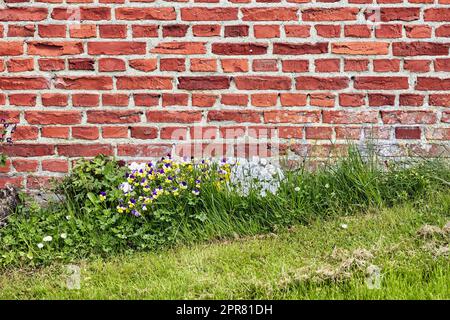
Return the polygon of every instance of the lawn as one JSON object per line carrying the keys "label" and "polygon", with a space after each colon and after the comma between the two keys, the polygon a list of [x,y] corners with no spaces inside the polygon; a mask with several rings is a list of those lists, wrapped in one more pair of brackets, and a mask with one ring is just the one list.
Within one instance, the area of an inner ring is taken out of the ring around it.
{"label": "lawn", "polygon": [[450,208],[450,194],[445,190],[413,202],[408,202],[389,208],[363,210],[356,214],[315,219],[309,223],[298,224],[258,236],[247,236],[196,242],[154,252],[145,252],[116,255],[109,258],[82,260],[75,262],[81,269],[81,286],[79,290],[66,288],[67,266],[61,262],[38,268],[7,268],[0,272],[0,299],[7,299],[346,299],[450,299],[450,265],[448,261]]}

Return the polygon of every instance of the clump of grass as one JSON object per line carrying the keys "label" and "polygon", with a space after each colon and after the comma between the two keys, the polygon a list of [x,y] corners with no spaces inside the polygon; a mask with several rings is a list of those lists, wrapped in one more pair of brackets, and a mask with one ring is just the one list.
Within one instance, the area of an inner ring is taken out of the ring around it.
{"label": "clump of grass", "polygon": [[[0,230],[0,265],[4,266],[17,264],[38,265],[57,260],[68,261],[95,256],[108,256],[114,253],[148,250],[156,250],[177,244],[273,232],[300,223],[309,223],[318,219],[349,215],[408,202],[419,202],[437,190],[449,190],[450,170],[449,163],[442,160],[429,160],[383,163],[374,156],[365,157],[353,146],[345,158],[314,171],[302,169],[286,172],[276,195],[269,193],[263,197],[257,192],[250,192],[244,197],[239,191],[227,188],[217,188],[213,180],[205,183],[198,198],[186,201],[168,201],[148,216],[137,217],[117,213],[115,201],[99,203],[96,193],[107,189],[114,194],[118,194],[117,184],[121,182],[123,171],[116,161],[101,158],[81,163],[81,169],[76,169],[59,188],[67,193],[63,202],[53,204],[46,208],[20,206],[16,214],[9,219],[8,226]],[[52,235],[53,241],[44,244],[43,237]],[[39,243],[43,243],[42,248],[37,247]]]}

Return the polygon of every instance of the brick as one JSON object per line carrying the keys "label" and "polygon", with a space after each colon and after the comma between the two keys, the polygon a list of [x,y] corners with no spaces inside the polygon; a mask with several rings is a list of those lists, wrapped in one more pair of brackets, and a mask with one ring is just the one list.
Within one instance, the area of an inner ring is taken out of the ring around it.
{"label": "brick", "polygon": [[267,44],[251,43],[212,43],[212,53],[220,55],[259,55],[267,53]]}
{"label": "brick", "polygon": [[157,138],[158,134],[158,129],[154,127],[131,127],[131,136],[132,138],[148,140],[146,139],[153,139]]}
{"label": "brick", "polygon": [[280,27],[277,25],[256,25],[258,26],[254,26],[254,34],[256,38],[276,38],[280,37]]}
{"label": "brick", "polygon": [[285,107],[302,106],[306,106],[307,99],[307,95],[298,93],[281,93],[280,95],[280,99],[281,105]]}
{"label": "brick", "polygon": [[49,82],[46,78],[40,77],[6,77],[0,76],[0,89],[7,90],[32,90],[47,89],[50,87]]}
{"label": "brick", "polygon": [[206,53],[205,42],[163,42],[158,44],[158,45],[149,51],[152,53],[167,54],[182,54],[186,55],[195,54],[202,54]]}
{"label": "brick", "polygon": [[221,76],[216,76],[202,77],[196,76],[198,77],[178,77],[178,89],[191,90],[212,90],[225,89],[229,88],[230,84],[230,78]]}
{"label": "brick", "polygon": [[126,69],[125,63],[122,59],[112,58],[101,58],[98,63],[99,65],[99,72],[104,72],[125,71]]}
{"label": "brick", "polygon": [[203,59],[197,58],[195,59],[191,59],[191,71],[196,72],[215,72],[217,69],[217,61],[214,59]]}
{"label": "brick", "polygon": [[438,21],[436,22],[450,21],[450,8],[429,8],[424,10],[424,20],[427,21]]}
{"label": "brick", "polygon": [[309,69],[309,61],[307,60],[283,60],[282,63],[282,71],[285,72],[307,72]]}
{"label": "brick", "polygon": [[140,20],[138,21],[147,20],[176,20],[176,13],[174,9],[170,7],[152,8],[121,8],[123,7],[115,9],[116,19],[121,20]]}
{"label": "brick", "polygon": [[315,27],[317,35],[321,37],[330,38],[337,38],[340,36],[341,28],[339,25],[316,25]]}
{"label": "brick", "polygon": [[404,60],[404,69],[409,71],[412,72],[428,72],[430,68],[430,65],[431,61],[425,60]]}
{"label": "brick", "polygon": [[221,63],[223,71],[226,72],[247,72],[249,69],[248,65],[248,61],[244,59],[221,59]]}
{"label": "brick", "polygon": [[323,111],[323,123],[341,124],[364,123],[377,123],[377,118],[378,112],[370,111],[353,112],[341,111]]}
{"label": "brick", "polygon": [[73,106],[78,107],[95,107],[99,106],[100,99],[98,94],[73,94],[72,97],[72,102]]}
{"label": "brick", "polygon": [[248,103],[248,99],[247,95],[243,94],[223,94],[221,97],[221,102],[223,105],[230,106],[246,106]]}
{"label": "brick", "polygon": [[93,157],[100,154],[110,156],[113,154],[113,150],[112,146],[105,144],[66,144],[62,145],[56,145],[58,155],[71,158],[72,157]]}
{"label": "brick", "polygon": [[0,41],[0,56],[15,56],[22,55],[23,53],[23,42],[21,41]]}
{"label": "brick", "polygon": [[196,25],[192,26],[192,32],[195,37],[211,37],[220,36],[221,26],[216,24],[206,24],[204,25]]}
{"label": "brick", "polygon": [[382,111],[381,114],[383,123],[388,124],[431,124],[436,123],[437,117],[434,112],[426,111]]}
{"label": "brick", "polygon": [[55,87],[59,89],[72,90],[112,90],[112,77],[91,76],[81,77],[71,76],[69,77],[57,77],[55,81]]}
{"label": "brick", "polygon": [[296,82],[296,90],[335,90],[344,89],[348,87],[349,83],[349,79],[345,77],[329,77],[331,78],[324,77],[320,77],[303,76],[295,78]]}
{"label": "brick", "polygon": [[117,88],[120,89],[134,90],[135,89],[148,89],[157,90],[172,89],[172,78],[168,77],[148,76],[121,76],[117,78]]}
{"label": "brick", "polygon": [[133,59],[129,61],[129,63],[130,67],[137,70],[145,72],[148,72],[153,71],[157,69],[157,59]]}
{"label": "brick", "polygon": [[241,9],[243,16],[243,21],[298,21],[297,13],[298,9],[294,7],[287,7],[285,8],[243,8]]}
{"label": "brick", "polygon": [[72,138],[80,139],[85,140],[97,140],[99,137],[99,131],[97,127],[92,127],[85,126],[81,127],[72,127]]}
{"label": "brick", "polygon": [[450,78],[425,77],[418,77],[417,80],[415,88],[417,90],[450,90]]}
{"label": "brick", "polygon": [[330,140],[332,137],[333,130],[329,127],[306,127],[305,130],[306,139],[323,140]]}
{"label": "brick", "polygon": [[128,136],[128,127],[119,127],[115,126],[111,127],[105,126],[106,127],[102,127],[102,137],[108,139],[123,138],[127,138]]}
{"label": "brick", "polygon": [[36,104],[36,94],[10,94],[9,97],[10,104],[16,106],[35,106]]}
{"label": "brick", "polygon": [[54,159],[51,159],[47,160],[43,160],[42,163],[42,170],[44,171],[65,173],[69,171],[69,162],[66,160]]}
{"label": "brick", "polygon": [[128,106],[129,102],[129,95],[127,94],[103,94],[102,97],[102,102],[103,106],[117,106],[117,107],[121,106],[125,107]]}
{"label": "brick", "polygon": [[69,137],[69,127],[43,127],[41,130],[41,135],[42,137],[60,139],[68,139]]}
{"label": "brick", "polygon": [[264,113],[264,122],[267,123],[315,123],[320,121],[320,112],[314,111],[268,111]]}
{"label": "brick", "polygon": [[449,51],[449,45],[443,43],[421,42],[397,42],[393,44],[393,54],[396,56],[418,56],[425,55],[429,56],[430,55],[434,56],[443,55],[448,55]]}
{"label": "brick", "polygon": [[128,123],[136,123],[140,121],[141,116],[142,112],[137,110],[117,110],[112,111],[94,110],[88,110],[87,113],[87,123],[98,124],[100,123],[105,124]]}
{"label": "brick", "polygon": [[145,157],[161,157],[170,154],[172,147],[170,144],[156,144],[146,145],[142,144],[136,145],[127,144],[123,145],[118,145],[118,155],[121,156]]}
{"label": "brick", "polygon": [[186,106],[188,105],[189,95],[184,93],[178,93],[174,94],[170,93],[163,93],[162,96],[162,106]]}
{"label": "brick", "polygon": [[165,59],[160,59],[160,70],[163,71],[176,71],[178,72],[185,71],[185,59],[177,58],[163,58]]}
{"label": "brick", "polygon": [[311,8],[302,10],[302,20],[305,21],[345,21],[356,20],[359,9],[357,8]]}
{"label": "brick", "polygon": [[39,59],[38,63],[39,65],[39,69],[42,71],[56,71],[63,70],[65,67],[65,62],[63,59],[55,58],[42,58],[44,59]]}
{"label": "brick", "polygon": [[237,110],[224,110],[220,111],[208,111],[208,121],[228,121],[240,123],[248,122],[253,123],[259,123],[260,121],[261,114],[257,112],[253,111]]}
{"label": "brick", "polygon": [[8,70],[8,72],[22,72],[33,71],[34,69],[34,63],[33,59],[10,59],[6,64],[6,66]]}
{"label": "brick", "polygon": [[273,54],[294,55],[298,55],[315,54],[328,53],[328,43],[274,43]]}
{"label": "brick", "polygon": [[238,14],[238,8],[195,8],[181,8],[181,19],[187,21],[224,21],[237,20]]}
{"label": "brick", "polygon": [[21,7],[13,8],[7,8],[9,7],[0,9],[0,21],[4,21],[8,22],[13,21],[39,21],[43,20],[47,18],[48,10],[45,8],[39,8],[27,7],[19,8]]}
{"label": "brick", "polygon": [[420,8],[413,8],[395,7],[391,7],[389,8],[381,8],[380,11],[380,15],[381,21],[387,22],[394,21],[412,21],[419,20],[420,14]]}
{"label": "brick", "polygon": [[94,55],[121,55],[142,54],[146,54],[146,44],[147,43],[143,42],[114,41],[116,42],[88,42],[88,53]]}
{"label": "brick", "polygon": [[238,76],[234,78],[236,87],[240,90],[289,90],[291,87],[291,79],[288,77],[282,77],[260,76]]}
{"label": "brick", "polygon": [[81,121],[81,113],[77,111],[25,111],[25,117],[26,121],[30,124],[40,124],[44,125],[63,124],[79,124]]}
{"label": "brick", "polygon": [[29,55],[48,56],[56,56],[71,55],[80,54],[84,52],[83,45],[81,42],[65,41],[66,42],[46,41],[32,41],[28,43],[28,48],[27,52]]}
{"label": "brick", "polygon": [[147,122],[165,123],[163,122],[172,123],[185,123],[198,122],[201,120],[202,116],[201,112],[187,111],[146,111]]}
{"label": "brick", "polygon": [[16,159],[12,161],[12,163],[14,167],[17,172],[35,172],[37,171],[39,162],[36,160],[20,159]]}
{"label": "brick", "polygon": [[286,37],[297,38],[306,38],[310,36],[310,26],[287,25],[284,26]]}
{"label": "brick", "polygon": [[354,81],[354,85],[355,89],[372,90],[383,90],[392,89],[396,90],[401,89],[409,89],[408,78],[404,77],[385,77],[367,76],[362,77],[356,77]]}
{"label": "brick", "polygon": [[36,29],[34,25],[33,24],[30,24],[26,25],[9,25],[7,36],[10,37],[33,37]]}
{"label": "brick", "polygon": [[68,102],[68,95],[64,94],[50,93],[45,93],[41,95],[42,104],[45,106],[49,106],[62,107],[67,106]]}
{"label": "brick", "polygon": [[343,42],[339,43],[333,43],[332,46],[331,52],[336,54],[357,55],[383,55],[388,54],[389,46],[388,42]]}
{"label": "brick", "polygon": [[203,94],[192,94],[192,106],[199,107],[212,107],[215,105],[217,98],[217,96],[215,95]]}

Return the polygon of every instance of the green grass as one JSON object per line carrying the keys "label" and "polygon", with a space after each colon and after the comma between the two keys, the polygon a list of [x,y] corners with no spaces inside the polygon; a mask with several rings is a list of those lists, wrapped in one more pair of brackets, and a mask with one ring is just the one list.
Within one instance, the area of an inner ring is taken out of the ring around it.
{"label": "green grass", "polygon": [[[449,233],[419,236],[417,232],[425,225],[433,225],[442,228],[450,219],[450,194],[445,191],[417,201],[382,209],[375,209],[350,215],[315,219],[306,225],[298,224],[289,229],[280,229],[275,233],[252,237],[246,237],[180,246],[167,250],[150,253],[135,253],[103,259],[88,260],[75,262],[81,267],[81,290],[70,290],[66,288],[65,265],[57,263],[36,270],[12,268],[0,271],[0,299],[192,299],[450,299],[450,267],[448,255],[438,253],[449,244]],[[382,281],[379,289],[369,289],[366,283],[366,269],[370,265],[381,267]],[[342,224],[348,224],[348,229],[342,228]]]}

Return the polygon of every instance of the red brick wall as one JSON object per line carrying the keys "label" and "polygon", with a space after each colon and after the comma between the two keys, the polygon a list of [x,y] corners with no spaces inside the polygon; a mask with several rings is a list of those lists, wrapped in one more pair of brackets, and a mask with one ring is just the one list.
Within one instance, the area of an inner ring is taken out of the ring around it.
{"label": "red brick wall", "polygon": [[102,153],[126,159],[154,157],[168,154],[176,142],[178,154],[208,155],[230,149],[263,154],[267,149],[284,148],[289,144],[297,151],[305,152],[312,156],[325,156],[331,144],[343,145],[349,141],[362,141],[369,136],[375,137],[380,144],[393,147],[385,150],[387,155],[400,155],[409,150],[435,156],[450,146],[450,80],[449,73],[450,0],[444,0],[183,0],[178,1],[120,0],[0,0],[0,117],[18,125],[13,137],[13,145],[0,148],[10,156],[7,167],[1,169],[0,185],[10,182],[33,189],[50,177],[68,172],[74,158]]}

